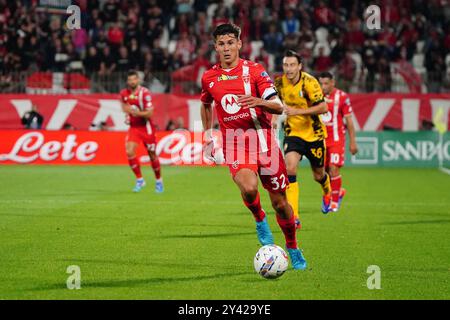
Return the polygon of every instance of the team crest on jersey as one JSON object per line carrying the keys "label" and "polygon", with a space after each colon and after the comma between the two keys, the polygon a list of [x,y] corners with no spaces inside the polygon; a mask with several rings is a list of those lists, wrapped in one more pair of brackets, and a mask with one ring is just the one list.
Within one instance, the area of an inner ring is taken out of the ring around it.
{"label": "team crest on jersey", "polygon": [[331,122],[332,118],[331,112],[329,110],[327,113],[320,115],[321,118],[324,123],[328,123]]}
{"label": "team crest on jersey", "polygon": [[220,82],[221,81],[234,80],[238,79],[238,76],[233,76],[223,75],[222,73],[222,75],[218,77],[218,81]]}
{"label": "team crest on jersey", "polygon": [[241,108],[238,103],[238,98],[236,95],[232,94],[225,94],[221,100],[221,103],[223,110],[229,114],[234,114],[238,112]]}

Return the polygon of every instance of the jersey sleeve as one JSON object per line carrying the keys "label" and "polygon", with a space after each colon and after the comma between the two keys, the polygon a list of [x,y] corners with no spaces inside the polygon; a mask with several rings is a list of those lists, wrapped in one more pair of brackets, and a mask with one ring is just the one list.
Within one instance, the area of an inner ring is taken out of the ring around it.
{"label": "jersey sleeve", "polygon": [[119,94],[120,95],[120,99],[122,103],[126,103],[127,102],[125,98],[126,96],[125,91],[123,90],[121,90]]}
{"label": "jersey sleeve", "polygon": [[283,81],[282,77],[278,76],[280,77],[275,78],[274,84],[275,82],[275,88],[277,91],[278,95],[283,102],[284,97],[283,96]]}
{"label": "jersey sleeve", "polygon": [[265,70],[260,64],[255,64],[253,72],[253,74],[258,93],[261,98],[265,100],[269,100],[272,97],[277,95],[277,91],[274,83],[267,72]]}
{"label": "jersey sleeve", "polygon": [[207,83],[206,74],[205,72],[202,77],[202,87],[200,99],[203,104],[210,104],[213,102],[213,98],[209,91],[209,84]]}
{"label": "jersey sleeve", "polygon": [[353,111],[352,108],[351,102],[349,97],[348,94],[345,93],[342,97],[342,104],[341,111],[343,116],[351,115]]}
{"label": "jersey sleeve", "polygon": [[317,79],[313,77],[310,77],[306,79],[304,88],[309,99],[311,103],[311,106],[315,106],[324,101],[324,96],[321,88]]}
{"label": "jersey sleeve", "polygon": [[144,110],[149,110],[153,108],[152,99],[150,92],[147,90],[145,90],[143,94],[143,104]]}

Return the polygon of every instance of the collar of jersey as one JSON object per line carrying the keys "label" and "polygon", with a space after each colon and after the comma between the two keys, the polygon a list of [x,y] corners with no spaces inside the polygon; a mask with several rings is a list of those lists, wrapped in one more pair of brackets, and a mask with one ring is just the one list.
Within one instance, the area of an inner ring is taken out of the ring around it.
{"label": "collar of jersey", "polygon": [[239,67],[242,61],[242,60],[240,57],[239,60],[238,64],[234,67],[230,69],[223,69],[220,64],[220,62],[218,65],[219,69],[223,71],[228,73],[235,69]]}

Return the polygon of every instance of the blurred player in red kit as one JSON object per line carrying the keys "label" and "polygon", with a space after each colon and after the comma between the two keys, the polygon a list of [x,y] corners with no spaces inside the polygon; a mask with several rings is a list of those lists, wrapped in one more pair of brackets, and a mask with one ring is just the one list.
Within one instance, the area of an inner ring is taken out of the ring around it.
{"label": "blurred player in red kit", "polygon": [[323,91],[325,95],[325,99],[328,104],[328,113],[321,116],[326,126],[328,135],[326,141],[326,169],[331,178],[332,199],[330,211],[334,212],[338,211],[346,191],[342,186],[342,178],[340,173],[340,169],[344,164],[346,132],[346,126],[348,130],[350,141],[350,152],[354,156],[358,151],[355,135],[355,130],[352,118],[352,108],[349,96],[344,92],[336,88],[334,79],[332,74],[328,72],[324,72],[319,75],[319,80]]}
{"label": "blurred player in red kit", "polygon": [[159,193],[163,192],[163,182],[161,176],[161,169],[159,160],[155,152],[156,148],[155,130],[151,118],[154,112],[154,108],[149,90],[141,86],[137,71],[129,70],[127,77],[127,88],[122,90],[120,93],[122,105],[122,110],[127,114],[130,127],[126,139],[126,152],[128,159],[129,165],[136,177],[136,184],[132,191],[139,192],[146,184],[141,172],[140,164],[136,154],[136,151],[139,143],[143,143],[147,151],[151,161],[156,180],[155,192]]}
{"label": "blurred player in red kit", "polygon": [[[222,135],[225,162],[229,167],[233,180],[240,190],[244,203],[252,213],[255,219],[258,239],[262,245],[269,245],[274,244],[273,236],[267,221],[266,213],[261,206],[258,188],[258,176],[269,195],[272,205],[276,212],[276,219],[285,237],[287,249],[294,269],[301,270],[306,269],[306,261],[297,245],[295,220],[292,209],[287,201],[285,192],[288,182],[284,161],[272,128],[269,114],[282,114],[283,106],[278,96],[273,82],[262,66],[256,63],[239,58],[239,54],[242,44],[240,37],[240,28],[234,24],[226,23],[218,26],[213,33],[215,49],[218,54],[220,62],[204,73],[202,78],[201,111],[202,122],[206,135],[205,153],[215,149],[210,147],[214,143],[209,131],[212,125],[212,102],[216,111]],[[212,151],[207,157],[214,159]]]}

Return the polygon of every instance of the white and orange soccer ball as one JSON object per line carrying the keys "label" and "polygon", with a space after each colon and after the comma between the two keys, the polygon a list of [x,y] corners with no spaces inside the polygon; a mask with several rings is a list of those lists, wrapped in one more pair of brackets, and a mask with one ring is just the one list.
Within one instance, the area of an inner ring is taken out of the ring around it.
{"label": "white and orange soccer ball", "polygon": [[288,257],[285,251],[280,247],[276,245],[265,245],[259,249],[254,258],[254,267],[256,272],[263,277],[269,279],[274,279],[279,277],[284,274],[288,267]]}

